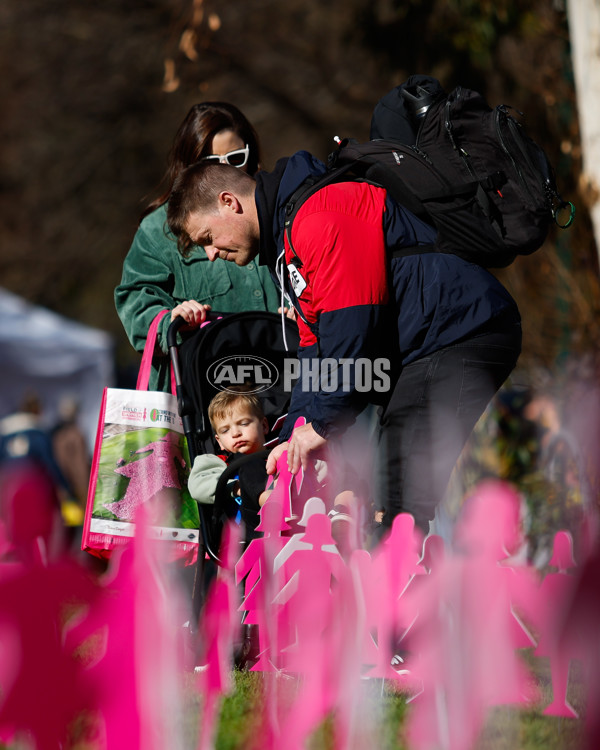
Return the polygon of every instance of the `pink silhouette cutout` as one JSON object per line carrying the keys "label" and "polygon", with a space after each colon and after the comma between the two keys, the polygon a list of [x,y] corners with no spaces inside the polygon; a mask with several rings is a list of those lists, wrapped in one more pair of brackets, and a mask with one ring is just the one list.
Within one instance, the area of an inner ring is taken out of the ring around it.
{"label": "pink silhouette cutout", "polygon": [[274,560],[287,540],[281,536],[281,532],[290,529],[284,518],[284,512],[280,503],[269,498],[260,511],[261,521],[256,530],[263,533],[263,537],[252,540],[235,566],[235,577],[237,584],[245,579],[245,597],[240,609],[247,612],[243,623],[258,625],[259,658],[250,670],[257,671],[270,671],[276,668],[278,651],[277,644],[277,623],[271,612],[273,599],[278,589],[274,574]]}
{"label": "pink silhouette cutout", "polygon": [[429,575],[439,565],[443,564],[445,557],[445,543],[442,537],[435,534],[430,534],[423,540],[423,551],[417,568],[415,572],[416,575]]}
{"label": "pink silhouette cutout", "polygon": [[[329,716],[333,724],[334,747],[339,750],[370,746],[365,734],[365,724],[360,709],[360,702],[363,697],[361,676],[362,664],[360,658],[366,625],[366,610],[361,579],[356,570],[336,562],[336,574],[332,576],[331,595],[331,618],[324,625],[322,633],[322,661],[312,666],[310,677],[302,676],[302,691],[314,713],[313,729],[321,718]],[[310,722],[305,720],[304,731],[300,731],[298,739],[301,743]],[[328,553],[340,557],[345,562],[341,553],[336,550]],[[330,550],[330,544],[322,544],[321,551]],[[286,732],[290,725],[286,722]]]}
{"label": "pink silhouette cutout", "polygon": [[202,720],[199,737],[198,750],[210,750],[213,746],[213,740],[221,697],[233,689],[232,672],[233,645],[240,628],[236,587],[233,578],[233,571],[240,547],[241,533],[238,525],[232,523],[224,528],[222,550],[223,567],[218,570],[217,577],[213,581],[200,618],[198,634],[200,644],[196,686],[203,698]]}
{"label": "pink silhouette cutout", "polygon": [[537,624],[540,631],[540,636],[535,656],[549,656],[552,678],[553,700],[544,710],[544,714],[565,717],[577,718],[578,714],[567,700],[570,660],[585,656],[582,648],[567,649],[559,647],[559,633],[557,627],[557,614],[562,614],[572,597],[576,579],[567,572],[575,567],[573,556],[573,544],[571,535],[565,531],[558,531],[554,537],[553,554],[549,564],[558,568],[558,573],[548,573],[541,582],[537,603]]}
{"label": "pink silhouette cutout", "polygon": [[373,637],[372,633],[376,631],[381,604],[380,592],[375,582],[375,574],[371,556],[367,550],[357,549],[350,556],[349,567],[356,581],[356,586],[361,597],[363,612],[361,621],[363,627],[357,627],[357,635],[359,639],[356,649],[356,660],[358,664],[373,666],[378,662],[378,651],[377,644]]}
{"label": "pink silhouette cutout", "polygon": [[[292,520],[295,516],[292,499],[294,487],[295,489],[295,494],[299,495],[305,480],[304,470],[301,467],[296,475],[292,475],[288,467],[287,460],[287,451],[283,451],[276,463],[276,469],[275,474],[270,477],[267,483],[266,489],[271,489],[270,500],[277,503],[282,507],[286,521]],[[306,424],[306,418],[300,417],[295,422],[294,429],[299,426]]]}
{"label": "pink silhouette cutout", "polygon": [[184,469],[185,465],[179,444],[179,437],[176,433],[170,432],[163,437],[135,451],[135,454],[142,454],[142,458],[128,463],[115,469],[115,472],[131,479],[122,500],[105,504],[105,507],[123,521],[133,521],[137,510],[142,503],[152,500],[161,507],[157,510],[163,513],[167,512],[179,498],[178,492],[173,495],[173,490],[181,490],[177,469],[177,465]]}
{"label": "pink silhouette cutout", "polygon": [[291,520],[293,516],[292,509],[292,485],[294,477],[288,469],[287,458],[287,453],[285,450],[278,459],[276,465],[276,480],[271,494],[269,500],[280,505],[284,514],[285,520]]}
{"label": "pink silhouette cutout", "polygon": [[165,554],[164,546],[146,536],[147,518],[142,507],[136,516],[136,536],[133,542],[119,549],[112,558],[109,573],[103,581],[103,595],[74,633],[81,640],[88,638],[101,643],[96,647],[96,658],[87,665],[86,675],[96,692],[96,707],[103,724],[103,739],[100,747],[112,750],[123,750],[140,747],[149,750],[161,750],[165,747],[179,745],[177,719],[180,702],[178,678],[182,671],[182,649],[177,636],[182,629],[181,623],[174,620],[175,614],[184,610],[172,581],[168,587],[162,572],[160,554]]}
{"label": "pink silhouette cutout", "polygon": [[[304,541],[305,532],[298,532],[287,538],[283,547],[276,557],[274,563],[274,571],[277,571],[292,554],[296,549],[309,549],[313,546],[308,542]],[[326,511],[325,504],[319,497],[311,497],[306,502],[304,506],[301,519],[297,522],[297,526],[305,528],[309,519],[313,514],[318,513],[325,515]],[[336,552],[337,548],[335,544],[325,548],[327,551]]]}
{"label": "pink silhouette cutout", "polygon": [[598,634],[600,630],[600,601],[598,594],[600,583],[600,550],[599,541],[596,536],[595,545],[586,547],[586,556],[576,569],[570,600],[564,603],[564,612],[556,611],[558,642],[558,657],[563,664],[575,655],[581,654],[583,668],[584,684],[588,709],[585,716],[585,734],[583,746],[589,750],[594,750],[600,746],[600,713],[592,707],[600,706],[600,651],[598,647]]}
{"label": "pink silhouette cutout", "polygon": [[[2,692],[0,703],[0,735],[6,741],[23,733],[30,736],[38,750],[55,750],[66,742],[69,726],[80,713],[93,705],[93,689],[85,679],[78,661],[74,657],[74,649],[65,644],[65,636],[73,616],[80,613],[84,607],[94,600],[95,588],[88,575],[71,561],[65,560],[43,567],[39,561],[12,567],[10,573],[4,568],[0,583],[0,684]],[[81,606],[71,613],[71,618],[65,621],[65,616],[75,602]]]}
{"label": "pink silhouette cutout", "polygon": [[460,517],[456,531],[457,552],[440,565],[438,561],[427,579],[427,584],[413,590],[412,608],[419,613],[411,633],[411,644],[421,657],[413,663],[413,679],[419,679],[424,689],[414,701],[407,728],[407,735],[414,750],[438,745],[453,750],[466,750],[472,747],[483,725],[487,712],[491,706],[508,702],[519,704],[538,698],[531,679],[516,655],[511,607],[512,597],[521,584],[518,577],[508,586],[508,578],[498,564],[498,558],[505,559],[519,537],[515,524],[515,506],[518,496],[507,486],[496,482],[483,484],[468,501]]}
{"label": "pink silhouette cutout", "polygon": [[379,604],[377,610],[377,633],[378,659],[374,668],[370,671],[368,676],[407,681],[407,671],[393,669],[391,663],[395,648],[413,619],[403,608],[401,598],[411,579],[416,573],[422,547],[422,533],[416,528],[412,514],[402,513],[394,518],[391,529],[384,541],[375,551],[373,558],[375,596]]}
{"label": "pink silhouette cutout", "polygon": [[310,545],[310,549],[296,549],[280,568],[286,582],[274,601],[281,606],[280,621],[285,632],[291,635],[290,643],[285,647],[286,669],[303,676],[300,691],[285,717],[285,730],[286,748],[303,748],[307,737],[333,706],[338,692],[335,674],[338,666],[336,658],[332,663],[331,642],[325,635],[334,622],[334,601],[331,590],[333,580],[340,585],[346,574],[345,564],[337,551],[328,553],[324,548],[333,545],[329,518],[323,514],[317,513],[309,516],[303,541]]}
{"label": "pink silhouette cutout", "polygon": [[422,623],[419,619],[421,602],[427,599],[430,591],[435,591],[438,584],[438,577],[443,572],[446,559],[446,546],[442,537],[430,533],[423,542],[422,554],[415,572],[402,595],[401,602],[404,621],[407,625],[400,640],[396,644],[396,653],[392,660],[392,666],[401,676],[403,687],[412,694],[408,701],[414,700],[424,688],[422,681],[414,676],[420,673],[415,666],[421,658],[420,647],[421,639],[419,635],[413,639],[413,635],[415,631],[419,634]]}
{"label": "pink silhouette cutout", "polygon": [[[465,506],[464,521],[458,528],[456,538],[458,546],[464,545],[464,549],[472,554],[472,560],[479,559],[497,563],[493,571],[501,586],[502,595],[507,597],[507,608],[504,613],[510,645],[515,649],[529,648],[536,645],[535,639],[520,614],[531,613],[531,605],[537,598],[538,580],[537,571],[531,566],[518,563],[517,557],[523,546],[524,537],[521,520],[521,499],[516,490],[508,483],[497,480],[486,480],[479,484],[473,496]],[[531,679],[521,670],[521,686],[516,691],[497,698],[497,703],[520,703],[534,701],[538,692],[525,686]],[[474,533],[478,528],[485,529],[477,538]]]}

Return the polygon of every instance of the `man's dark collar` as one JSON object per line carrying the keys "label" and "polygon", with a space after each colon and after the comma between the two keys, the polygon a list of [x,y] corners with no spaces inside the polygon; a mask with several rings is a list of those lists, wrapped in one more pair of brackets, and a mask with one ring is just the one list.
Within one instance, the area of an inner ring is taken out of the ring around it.
{"label": "man's dark collar", "polygon": [[260,171],[256,174],[256,191],[255,196],[260,234],[258,264],[267,265],[271,270],[275,268],[277,257],[277,244],[274,229],[275,216],[278,209],[277,201],[279,185],[290,157],[285,157],[278,160],[272,172]]}

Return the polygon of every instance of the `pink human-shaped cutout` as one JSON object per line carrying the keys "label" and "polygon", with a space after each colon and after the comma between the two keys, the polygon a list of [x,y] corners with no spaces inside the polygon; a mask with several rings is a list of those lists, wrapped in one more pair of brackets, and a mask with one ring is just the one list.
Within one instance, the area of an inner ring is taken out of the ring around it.
{"label": "pink human-shaped cutout", "polygon": [[[523,549],[524,540],[521,517],[521,500],[517,492],[509,484],[494,480],[487,480],[480,483],[476,490],[475,497],[465,508],[465,514],[472,514],[474,526],[484,525],[487,504],[497,509],[493,518],[494,528],[491,519],[485,534],[479,540],[471,539],[465,542],[467,549],[477,548],[477,554],[483,554],[486,559],[497,561],[499,575],[505,578],[503,585],[509,593],[509,607],[506,613],[511,642],[516,650],[535,647],[536,641],[526,622],[522,618],[523,612],[529,612],[539,584],[536,570],[532,566],[519,561],[519,556]],[[462,534],[466,528],[470,535],[470,524],[464,524],[457,529],[455,543],[459,546],[463,543]]]}
{"label": "pink human-shaped cutout", "polygon": [[537,571],[530,565],[519,562],[518,557],[523,550],[524,540],[521,518],[521,501],[516,491],[507,484],[500,484],[494,481],[480,483],[478,490],[481,508],[484,513],[487,494],[496,495],[503,493],[505,512],[497,518],[498,524],[495,534],[488,534],[489,554],[497,559],[500,571],[504,574],[511,600],[509,619],[509,626],[511,634],[511,641],[516,649],[536,647],[536,641],[522,615],[530,609],[531,602],[535,599],[539,583]]}
{"label": "pink human-shaped cutout", "polygon": [[392,668],[391,663],[395,646],[410,623],[410,618],[403,613],[401,598],[409,582],[416,572],[422,547],[422,533],[415,527],[413,515],[406,513],[401,513],[394,518],[391,529],[384,541],[377,549],[373,556],[375,598],[379,603],[377,611],[377,633],[378,659],[374,668],[369,671],[369,676],[407,681],[406,670],[398,671]]}
{"label": "pink human-shaped cutout", "polygon": [[497,562],[507,539],[514,534],[514,503],[517,498],[511,489],[500,483],[490,483],[479,488],[467,502],[458,521],[454,551],[428,575],[427,585],[416,591],[412,607],[418,611],[418,618],[411,632],[411,645],[421,656],[413,665],[413,678],[421,680],[423,689],[414,702],[407,726],[407,736],[413,750],[438,746],[453,750],[468,750],[473,747],[491,706],[507,702],[518,704],[537,698],[533,682],[516,655],[511,623],[511,599],[517,584],[510,584]]}
{"label": "pink human-shaped cutout", "polygon": [[366,742],[368,725],[364,724],[361,718],[361,702],[364,697],[361,679],[363,669],[360,657],[366,626],[366,603],[361,579],[356,569],[347,565],[340,569],[339,576],[332,587],[332,617],[326,630],[324,646],[325,660],[322,669],[321,681],[324,688],[321,712],[326,712],[329,706],[333,724],[336,750],[350,750],[354,748],[369,746]]}
{"label": "pink human-shaped cutout", "polygon": [[[38,750],[53,750],[66,745],[69,727],[81,712],[93,707],[94,686],[87,680],[75,655],[75,646],[64,641],[73,616],[85,610],[96,597],[96,587],[86,573],[72,561],[65,559],[43,565],[40,560],[21,563],[0,579],[0,736],[5,742],[20,735],[28,736]],[[81,607],[65,617],[75,602]]]}
{"label": "pink human-shaped cutout", "polygon": [[[311,543],[304,541],[304,532],[300,531],[287,538],[283,547],[276,557],[274,563],[274,570],[277,571],[291,555],[296,549],[311,549]],[[326,514],[326,509],[324,501],[318,497],[311,497],[305,502],[301,517],[297,523],[297,527],[305,528],[310,517],[315,513]],[[327,551],[336,552],[335,544],[327,548]]]}
{"label": "pink human-shaped cutout", "polygon": [[556,616],[562,614],[572,597],[576,580],[574,576],[568,573],[575,567],[572,536],[566,531],[558,531],[554,537],[553,552],[549,564],[557,568],[557,573],[547,573],[541,583],[537,602],[537,614],[536,623],[540,633],[539,641],[534,654],[538,656],[547,656],[550,661],[552,682],[553,700],[544,710],[543,714],[565,717],[577,718],[578,714],[568,701],[567,696],[570,663],[573,658],[581,658],[584,654],[582,649],[576,648],[569,650],[559,647],[559,635],[557,624],[561,619]]}
{"label": "pink human-shaped cutout", "polygon": [[[500,613],[502,624],[511,647],[515,650],[535,646],[535,641],[525,622],[521,618],[521,614],[530,611],[531,604],[536,598],[538,583],[537,571],[530,565],[518,562],[518,556],[523,544],[523,532],[521,519],[522,507],[520,495],[510,484],[497,480],[486,480],[479,484],[473,496],[465,506],[464,521],[458,528],[456,538],[458,544],[464,544],[472,559],[481,560],[483,569],[490,564],[489,572],[490,578],[496,578],[499,595],[507,606]],[[494,700],[499,704],[516,704],[531,703],[538,695],[530,676],[519,659],[510,662],[516,669],[516,681],[498,682],[498,694]],[[477,537],[472,532],[481,529]],[[506,692],[502,694],[504,684]]]}
{"label": "pink human-shaped cutout", "polygon": [[[588,707],[584,721],[584,734],[582,746],[591,750],[600,747],[600,712],[591,708],[600,705],[600,649],[598,649],[598,634],[600,630],[600,601],[598,594],[600,583],[600,541],[597,535],[594,540],[586,540],[583,552],[583,559],[577,566],[573,577],[572,595],[564,605],[564,611],[555,611],[558,656],[564,663],[575,655],[581,654],[583,683],[585,694],[585,701]],[[592,523],[598,523],[596,518]]]}
{"label": "pink human-shaped cutout", "polygon": [[397,651],[392,660],[392,666],[402,677],[403,686],[412,694],[408,701],[412,701],[423,691],[423,683],[414,676],[414,672],[419,673],[419,669],[414,668],[421,656],[418,648],[419,638],[415,639],[417,644],[413,643],[413,632],[420,629],[419,610],[420,602],[427,596],[428,590],[435,590],[437,577],[443,571],[446,558],[446,545],[442,537],[434,534],[429,534],[423,541],[422,553],[414,575],[410,580],[401,598],[401,609],[403,620],[407,624],[397,645]]}
{"label": "pink human-shaped cutout", "polygon": [[[314,513],[308,517],[305,531],[302,537],[302,546],[295,549],[278,568],[283,584],[274,601],[281,606],[279,622],[281,631],[286,635],[286,667],[293,671],[302,671],[305,657],[303,641],[310,641],[321,625],[310,621],[316,612],[322,611],[326,620],[330,598],[330,590],[331,576],[338,577],[343,569],[343,563],[331,535],[331,524],[328,517],[320,513]],[[322,573],[321,579],[311,579],[310,572],[314,570]],[[305,616],[310,610],[311,616]]]}
{"label": "pink human-shaped cutout", "polygon": [[[272,480],[267,483],[267,489],[272,489],[269,499],[280,504],[284,513],[284,518],[288,521],[294,517],[292,506],[292,493],[294,485],[297,493],[299,493],[304,479],[304,472],[302,468],[294,476],[288,468],[287,457],[287,451],[283,451],[276,463],[276,470]],[[305,424],[307,420],[303,417],[299,417],[294,424],[294,429]]]}
{"label": "pink human-shaped cutout", "polygon": [[149,522],[141,508],[136,517],[136,537],[130,544],[119,549],[111,558],[111,567],[102,582],[103,596],[75,632],[80,641],[88,637],[95,645],[93,658],[86,666],[86,677],[96,688],[96,710],[102,721],[103,740],[99,743],[99,749],[120,750],[142,747],[151,750],[178,745],[176,721],[180,701],[178,680],[183,668],[177,634],[182,630],[181,623],[174,620],[175,614],[183,609],[179,602],[179,593],[171,581],[169,586],[163,573],[162,559],[157,556],[165,553],[164,547],[145,533]]}
{"label": "pink human-shaped cutout", "polygon": [[375,575],[371,555],[367,550],[357,549],[352,552],[349,562],[349,567],[356,580],[356,584],[361,596],[363,609],[362,628],[357,629],[359,640],[356,650],[356,661],[362,666],[373,667],[378,661],[378,648],[372,634],[376,630],[379,617],[379,612],[381,605],[378,588],[375,583]]}
{"label": "pink human-shaped cutout", "polygon": [[173,492],[182,489],[176,465],[185,468],[185,462],[182,456],[177,433],[169,432],[162,438],[136,450],[134,454],[142,454],[141,458],[116,468],[114,472],[130,478],[124,497],[120,500],[110,503],[105,503],[105,507],[123,521],[133,521],[138,508],[144,503],[152,500],[159,505],[156,512],[163,513],[169,510]]}
{"label": "pink human-shaped cutout", "polygon": [[271,615],[273,599],[278,589],[275,579],[274,560],[287,540],[281,536],[281,532],[290,529],[284,518],[284,514],[281,504],[269,498],[260,511],[261,520],[256,530],[263,533],[263,536],[252,540],[243,554],[235,565],[235,579],[238,584],[246,578],[244,600],[239,609],[247,613],[244,619],[244,624],[254,624],[258,625],[259,656],[257,661],[250,669],[254,671],[271,671],[276,668],[278,648],[277,621]]}
{"label": "pink human-shaped cutout", "polygon": [[337,660],[332,661],[331,643],[325,634],[331,629],[334,618],[334,601],[331,590],[333,581],[341,582],[346,574],[345,565],[339,553],[324,550],[333,544],[329,518],[317,512],[308,518],[304,539],[310,545],[310,549],[296,549],[281,567],[285,584],[274,601],[282,607],[280,621],[285,632],[293,634],[292,642],[286,647],[286,669],[302,676],[302,687],[285,718],[286,747],[298,749],[305,747],[306,738],[333,706],[338,687],[336,679]]}
{"label": "pink human-shaped cutout", "polygon": [[241,537],[239,526],[230,522],[224,529],[221,556],[223,563],[212,583],[200,617],[198,631],[199,647],[196,686],[203,699],[198,746],[198,750],[211,750],[213,742],[221,697],[233,689],[232,672],[233,645],[240,627],[237,596],[233,575],[234,567],[237,561]]}
{"label": "pink human-shaped cutout", "polygon": [[[309,638],[315,628],[305,618],[305,596],[309,593],[310,579],[302,565],[327,566],[339,576],[343,564],[331,535],[331,523],[328,517],[321,513],[313,513],[307,518],[305,531],[300,542],[293,550],[291,555],[287,556],[287,543],[276,559],[275,566],[283,583],[275,602],[281,606],[278,619],[281,636],[280,643],[285,652],[285,666],[293,671],[298,669],[296,654],[303,649],[302,642],[304,633]],[[320,581],[314,581],[315,595],[314,605],[317,610],[320,602],[329,601],[329,596],[325,597],[324,590],[329,594],[330,574],[326,572]]]}
{"label": "pink human-shaped cutout", "polygon": [[[0,709],[0,741],[10,742],[18,731],[31,734],[39,747],[51,747],[57,738],[64,738],[68,724],[89,699],[89,695],[73,660],[73,651],[61,641],[67,626],[64,615],[71,598],[84,606],[94,597],[95,588],[84,572],[71,561],[63,559],[59,505],[55,486],[48,474],[34,462],[20,461],[7,464],[0,469],[0,527],[2,531],[0,547]],[[57,705],[57,693],[46,694],[50,684],[60,689],[64,677],[55,675],[56,670],[64,670],[65,692],[63,705]],[[32,702],[41,709],[32,717]]]}
{"label": "pink human-shaped cutout", "polygon": [[445,557],[445,544],[444,540],[441,536],[434,534],[428,534],[423,541],[422,553],[416,570],[414,575],[428,575],[440,564],[442,564]]}

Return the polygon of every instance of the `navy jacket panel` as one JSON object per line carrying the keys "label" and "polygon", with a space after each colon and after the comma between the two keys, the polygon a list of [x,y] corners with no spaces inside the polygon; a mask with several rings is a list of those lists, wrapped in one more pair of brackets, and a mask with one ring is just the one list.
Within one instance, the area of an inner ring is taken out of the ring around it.
{"label": "navy jacket panel", "polygon": [[316,432],[328,438],[344,431],[368,403],[383,403],[390,392],[395,361],[393,331],[389,324],[389,306],[361,305],[324,313],[319,317],[318,344],[300,348],[298,355],[301,367],[301,376],[295,384],[289,413],[280,435],[280,440],[288,439],[297,418],[304,415],[311,422]]}

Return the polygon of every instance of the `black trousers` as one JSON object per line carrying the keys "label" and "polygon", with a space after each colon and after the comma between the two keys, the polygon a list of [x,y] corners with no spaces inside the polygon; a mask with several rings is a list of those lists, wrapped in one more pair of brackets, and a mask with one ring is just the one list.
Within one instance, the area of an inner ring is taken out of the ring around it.
{"label": "black trousers", "polygon": [[452,345],[407,365],[402,369],[391,396],[382,414],[379,439],[380,488],[378,493],[380,505],[384,511],[382,530],[391,527],[394,517],[403,512],[412,513],[416,525],[427,534],[437,506],[442,500],[453,469],[464,446],[476,423],[493,397],[514,368],[521,350],[521,328],[519,324],[510,323]]}

